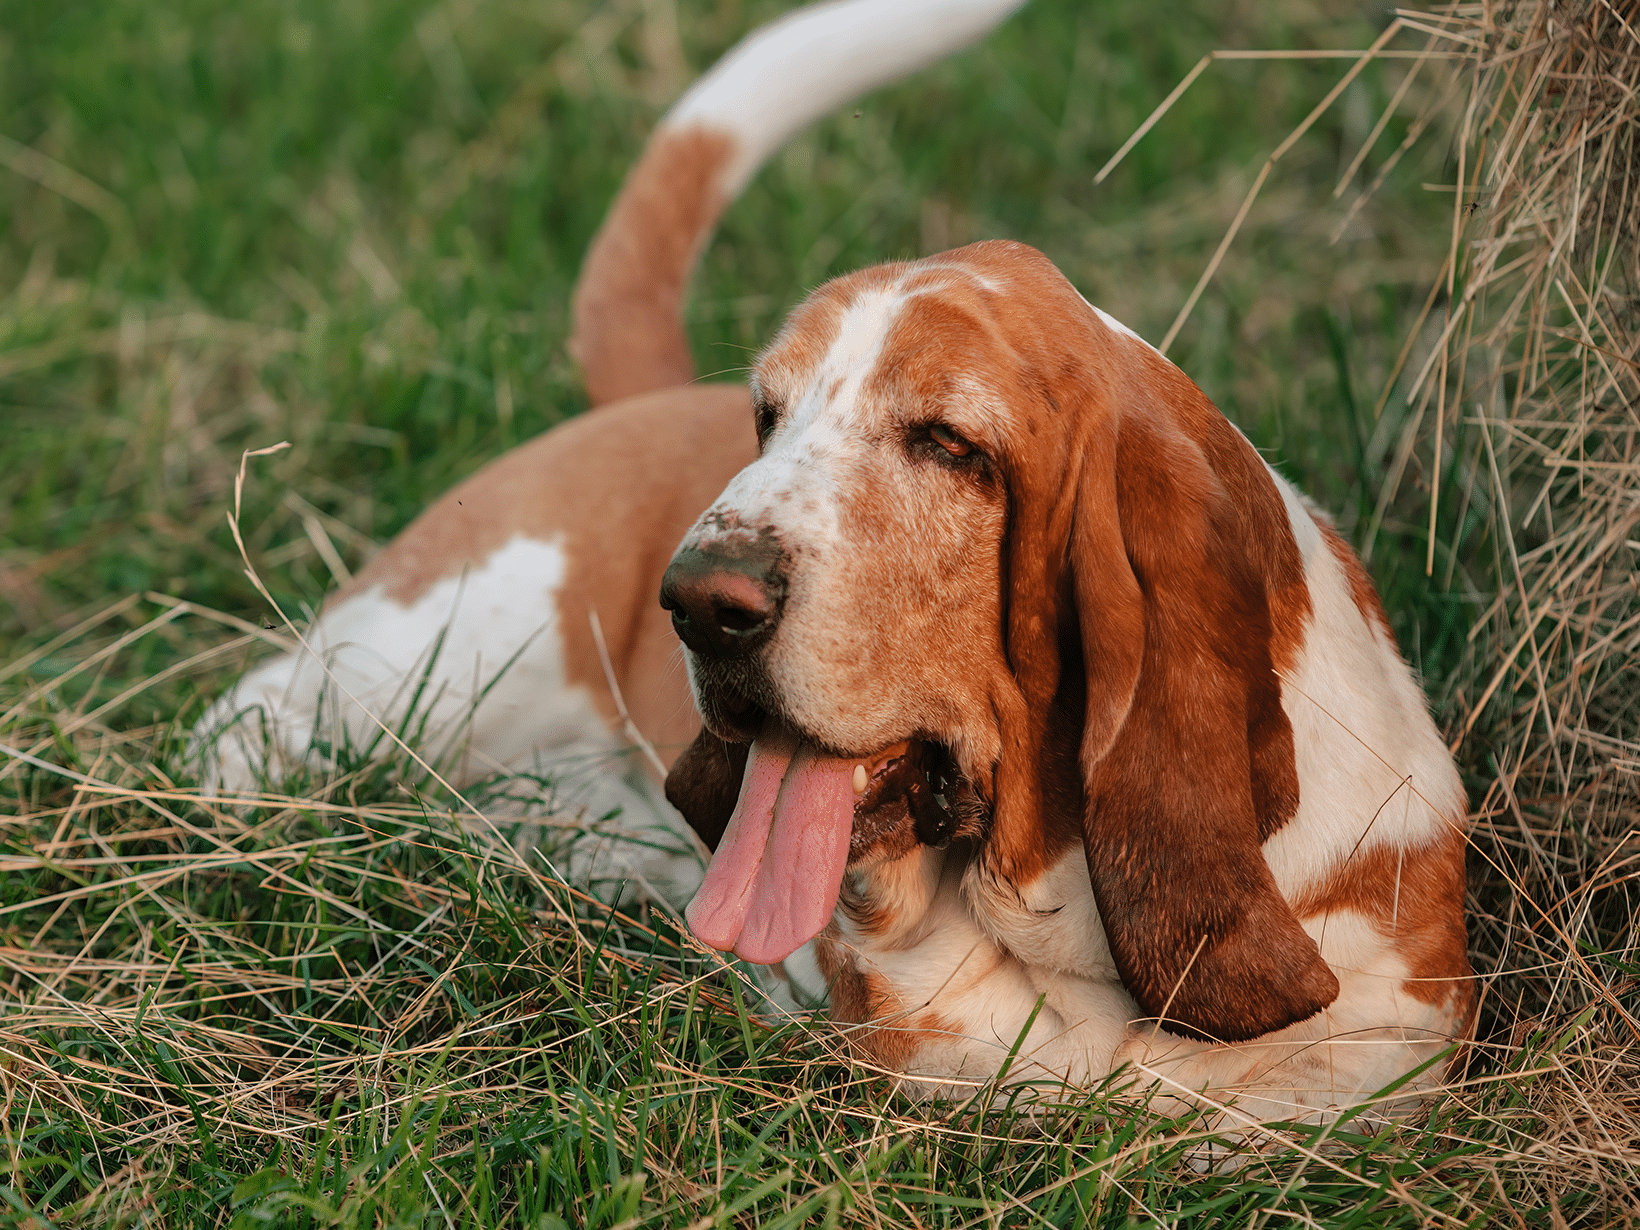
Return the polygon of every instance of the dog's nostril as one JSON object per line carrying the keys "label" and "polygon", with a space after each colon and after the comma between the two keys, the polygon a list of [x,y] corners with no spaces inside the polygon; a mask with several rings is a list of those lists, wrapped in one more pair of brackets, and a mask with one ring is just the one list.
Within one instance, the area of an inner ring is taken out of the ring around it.
{"label": "dog's nostril", "polygon": [[754,610],[733,606],[719,606],[713,614],[720,628],[731,633],[746,633],[762,627],[767,621],[773,610]]}

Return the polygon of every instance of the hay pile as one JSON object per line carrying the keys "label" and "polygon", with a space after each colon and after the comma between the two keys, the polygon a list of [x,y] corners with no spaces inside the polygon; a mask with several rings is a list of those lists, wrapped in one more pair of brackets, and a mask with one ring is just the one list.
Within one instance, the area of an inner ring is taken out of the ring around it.
{"label": "hay pile", "polygon": [[1614,1211],[1640,1212],[1640,966],[1636,881],[1640,873],[1640,573],[1640,96],[1640,8],[1632,0],[1546,1],[1518,6],[1459,5],[1443,10],[1441,45],[1466,51],[1447,113],[1458,117],[1451,253],[1430,301],[1441,338],[1410,386],[1411,426],[1391,477],[1418,474],[1413,443],[1428,487],[1431,570],[1460,571],[1488,602],[1470,634],[1472,658],[1454,695],[1452,731],[1479,815],[1470,867],[1480,903],[1470,929],[1488,985],[1481,1027],[1494,1064],[1542,1067],[1545,1074],[1521,1083],[1513,1106],[1545,1117],[1525,1152],[1542,1158],[1542,1195],[1605,1186]]}

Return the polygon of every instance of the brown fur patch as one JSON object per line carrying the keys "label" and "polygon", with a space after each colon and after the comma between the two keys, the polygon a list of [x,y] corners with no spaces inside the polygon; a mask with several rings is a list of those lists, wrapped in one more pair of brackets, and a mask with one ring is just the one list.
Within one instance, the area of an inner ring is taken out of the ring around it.
{"label": "brown fur patch", "polygon": [[[1302,559],[1283,500],[1270,473],[1249,442],[1178,369],[1156,357],[1149,365],[1165,402],[1202,453],[1229,506],[1232,523],[1226,527],[1254,576],[1262,580],[1264,611],[1254,626],[1242,626],[1236,632],[1262,640],[1265,649],[1244,667],[1253,683],[1248,715],[1250,774],[1260,844],[1269,838],[1297,813],[1299,792],[1290,725],[1280,704],[1280,675],[1294,667],[1314,611]],[[1260,680],[1266,654],[1274,681]],[[1214,620],[1223,612],[1203,612],[1203,619]]]}
{"label": "brown fur patch", "polygon": [[1257,553],[1205,450],[1175,436],[1162,424],[1128,421],[1115,468],[1127,554],[1146,600],[1145,654],[1128,719],[1107,755],[1089,768],[1086,847],[1096,895],[1123,981],[1148,1013],[1167,1016],[1174,1028],[1223,1041],[1251,1038],[1307,1018],[1337,997],[1338,982],[1285,904],[1259,849],[1266,835],[1296,811],[1298,792],[1292,740],[1272,659],[1269,590]]}
{"label": "brown fur patch", "polygon": [[[1006,406],[1046,407],[1053,399],[1030,371],[1020,370],[1006,326],[997,319],[1011,304],[960,261],[933,258],[918,265],[885,266],[875,279],[851,274],[853,293],[874,287],[892,272],[908,301],[892,323],[876,366],[864,384],[863,397],[922,416],[938,416],[1007,470],[1010,451],[1021,443],[1005,434],[1010,426],[972,408],[976,375],[984,391]],[[971,708],[985,703],[1001,717],[1002,755],[996,766],[965,765],[983,795],[988,791],[1010,815],[992,826],[984,857],[993,879],[1024,886],[1046,874],[1079,839],[1080,798],[1075,769],[1082,703],[1057,697],[1056,663],[1034,673],[1012,658],[1020,642],[997,646],[993,623],[976,620],[974,641],[947,638],[940,646],[941,658],[962,662],[985,692],[964,701]],[[947,589],[909,594],[890,588],[893,599],[947,610],[959,603],[972,609],[979,597],[967,577],[955,576]],[[883,541],[898,518],[897,510],[867,491],[851,527],[872,541]],[[1010,621],[1021,615],[1040,630],[1058,613],[1019,604],[1017,587],[998,595],[1001,618]],[[1019,475],[976,466],[967,480],[982,500],[1002,499],[998,483],[1019,482]],[[1006,552],[1016,558],[1031,549],[1020,543],[1017,508]],[[1057,519],[1065,524],[1075,494],[1068,490]],[[1054,457],[1040,458],[1041,474],[1054,474]],[[1048,439],[1037,437],[1027,447],[1051,448]]]}
{"label": "brown fur patch", "polygon": [[1301,553],[1292,530],[1286,506],[1268,469],[1250,443],[1183,373],[1157,356],[1149,362],[1150,374],[1184,431],[1197,443],[1234,511],[1240,544],[1264,584],[1270,615],[1270,656],[1278,674],[1294,666],[1312,610]]}
{"label": "brown fur patch", "polygon": [[1473,1028],[1476,996],[1463,917],[1466,887],[1464,834],[1455,827],[1429,845],[1414,849],[1385,845],[1350,857],[1326,880],[1293,904],[1300,918],[1311,919],[1346,910],[1365,916],[1408,965],[1408,977],[1401,987],[1406,995],[1435,1007],[1448,1006],[1460,1036],[1466,1037]]}
{"label": "brown fur patch", "polygon": [[693,741],[670,766],[665,782],[665,797],[683,816],[710,852],[715,853],[736,807],[751,744],[726,742],[703,727]]}
{"label": "brown fur patch", "polygon": [[686,286],[707,235],[728,202],[717,186],[718,176],[734,154],[734,139],[725,133],[697,127],[659,130],[631,171],[590,247],[573,298],[575,329],[568,348],[582,368],[587,391],[594,406],[691,382],[696,372],[681,317]]}

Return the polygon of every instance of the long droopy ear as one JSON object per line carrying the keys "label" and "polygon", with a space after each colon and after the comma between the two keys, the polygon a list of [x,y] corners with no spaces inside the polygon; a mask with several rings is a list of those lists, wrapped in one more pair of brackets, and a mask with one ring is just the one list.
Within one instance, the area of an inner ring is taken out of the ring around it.
{"label": "long droopy ear", "polygon": [[[1068,555],[1087,686],[1081,764],[1084,792],[1083,839],[1094,891],[1119,973],[1142,1007],[1174,1031],[1225,1042],[1253,1038],[1310,1017],[1337,998],[1338,982],[1278,891],[1259,847],[1297,811],[1298,793],[1292,731],[1282,707],[1278,669],[1289,666],[1310,610],[1303,568],[1281,497],[1252,447],[1177,369],[1147,352],[1107,392],[1106,436],[1084,452]],[[1112,684],[1110,664],[1138,661],[1130,691]]]}
{"label": "long droopy ear", "polygon": [[993,816],[981,873],[996,881],[1037,877],[1080,838],[1115,965],[1137,1003],[1176,1032],[1222,1041],[1248,1040],[1311,1017],[1338,997],[1338,982],[1280,894],[1260,846],[1298,810],[1293,734],[1281,705],[1280,671],[1292,667],[1311,611],[1303,564],[1282,497],[1254,449],[1177,368],[1094,312],[1044,256],[1023,245],[990,240],[934,259],[973,270],[988,285],[1008,288],[984,300],[998,334],[1010,434],[998,448],[1007,494],[1005,662],[991,693],[1001,743],[990,788]]}
{"label": "long droopy ear", "polygon": [[665,781],[665,795],[700,837],[710,852],[715,852],[736,805],[751,744],[727,743],[704,728],[671,766]]}

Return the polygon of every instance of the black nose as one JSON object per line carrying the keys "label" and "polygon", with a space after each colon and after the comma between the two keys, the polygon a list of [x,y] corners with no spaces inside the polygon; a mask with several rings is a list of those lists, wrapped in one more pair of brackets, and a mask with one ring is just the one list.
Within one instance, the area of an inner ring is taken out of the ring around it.
{"label": "black nose", "polygon": [[659,603],[672,614],[673,627],[684,644],[702,656],[717,658],[739,657],[751,653],[770,637],[778,624],[786,590],[781,551],[771,538],[767,537],[705,549],[684,547],[675,554],[663,578]]}

